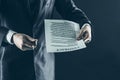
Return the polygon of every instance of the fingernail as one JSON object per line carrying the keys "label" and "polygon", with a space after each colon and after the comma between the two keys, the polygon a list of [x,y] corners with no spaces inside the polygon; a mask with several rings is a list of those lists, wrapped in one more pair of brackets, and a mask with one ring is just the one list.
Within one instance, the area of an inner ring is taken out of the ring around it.
{"label": "fingernail", "polygon": [[33,51],[35,48],[35,46],[32,46]]}
{"label": "fingernail", "polygon": [[37,45],[38,41],[36,38],[35,45]]}
{"label": "fingernail", "polygon": [[80,38],[77,38],[77,40],[80,40]]}

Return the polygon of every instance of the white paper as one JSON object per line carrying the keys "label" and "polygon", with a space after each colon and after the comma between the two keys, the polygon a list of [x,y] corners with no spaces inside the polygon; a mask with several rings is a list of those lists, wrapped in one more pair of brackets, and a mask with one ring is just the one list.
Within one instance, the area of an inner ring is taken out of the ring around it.
{"label": "white paper", "polygon": [[76,39],[79,33],[80,29],[79,24],[76,23],[71,21],[63,20],[52,20],[46,19],[45,22],[45,30],[46,46],[48,54],[50,52],[64,52],[77,50],[81,49],[86,48],[86,46],[83,40],[78,40],[80,41],[76,40]]}

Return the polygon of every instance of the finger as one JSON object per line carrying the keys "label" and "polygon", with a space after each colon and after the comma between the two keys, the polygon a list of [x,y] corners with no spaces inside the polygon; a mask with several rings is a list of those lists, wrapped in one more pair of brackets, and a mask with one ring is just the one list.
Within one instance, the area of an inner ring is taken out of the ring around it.
{"label": "finger", "polygon": [[37,41],[39,40],[35,39],[33,40],[35,41],[32,41],[28,39],[27,39],[23,42],[30,45],[31,45],[31,47],[35,48],[36,45],[37,47]]}
{"label": "finger", "polygon": [[35,38],[34,41],[30,42],[35,46],[36,46],[38,42],[37,38],[36,40]]}
{"label": "finger", "polygon": [[85,31],[82,36],[82,39],[85,40],[89,37],[89,35],[87,31]]}
{"label": "finger", "polygon": [[37,39],[33,42],[29,41],[31,42],[28,41],[26,45],[25,43],[26,46],[30,47],[34,50],[37,46],[38,39],[37,41]]}
{"label": "finger", "polygon": [[77,36],[77,40],[78,40],[82,39],[83,31],[83,29],[81,29],[78,37]]}
{"label": "finger", "polygon": [[28,45],[29,44],[24,44],[21,49],[24,51],[31,50],[33,50],[32,46]]}
{"label": "finger", "polygon": [[37,40],[29,36],[27,36],[28,37],[26,38],[32,42]]}
{"label": "finger", "polygon": [[30,44],[24,43],[23,47],[24,46],[25,47],[32,48],[32,45]]}
{"label": "finger", "polygon": [[28,44],[31,44],[32,46],[36,46],[38,41],[37,39],[28,39]]}
{"label": "finger", "polygon": [[20,50],[25,51],[31,50],[33,49],[29,48],[26,47]]}
{"label": "finger", "polygon": [[37,47],[37,40],[38,42],[37,38],[35,41],[31,42],[31,43],[33,50]]}
{"label": "finger", "polygon": [[86,43],[90,43],[91,42],[91,38],[87,38],[87,39],[83,41]]}
{"label": "finger", "polygon": [[33,51],[37,46],[32,46]]}

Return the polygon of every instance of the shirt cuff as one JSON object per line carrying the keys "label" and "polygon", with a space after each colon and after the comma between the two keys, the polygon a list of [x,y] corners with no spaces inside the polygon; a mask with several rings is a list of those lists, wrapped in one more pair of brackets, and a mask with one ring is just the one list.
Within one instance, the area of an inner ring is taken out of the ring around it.
{"label": "shirt cuff", "polygon": [[89,23],[85,23],[85,25],[84,23],[82,27],[87,26],[91,26]]}
{"label": "shirt cuff", "polygon": [[15,31],[9,30],[6,36],[6,39],[9,44],[13,45],[12,41],[12,37],[14,33],[17,33]]}

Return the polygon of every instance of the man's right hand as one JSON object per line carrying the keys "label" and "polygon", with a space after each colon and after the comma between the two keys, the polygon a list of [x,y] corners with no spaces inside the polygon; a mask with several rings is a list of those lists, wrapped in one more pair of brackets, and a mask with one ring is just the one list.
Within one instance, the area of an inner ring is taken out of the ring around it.
{"label": "man's right hand", "polygon": [[16,33],[13,35],[13,39],[12,39],[14,44],[21,50],[23,51],[32,50],[36,47],[37,43],[37,39],[35,39],[27,35],[20,33]]}

